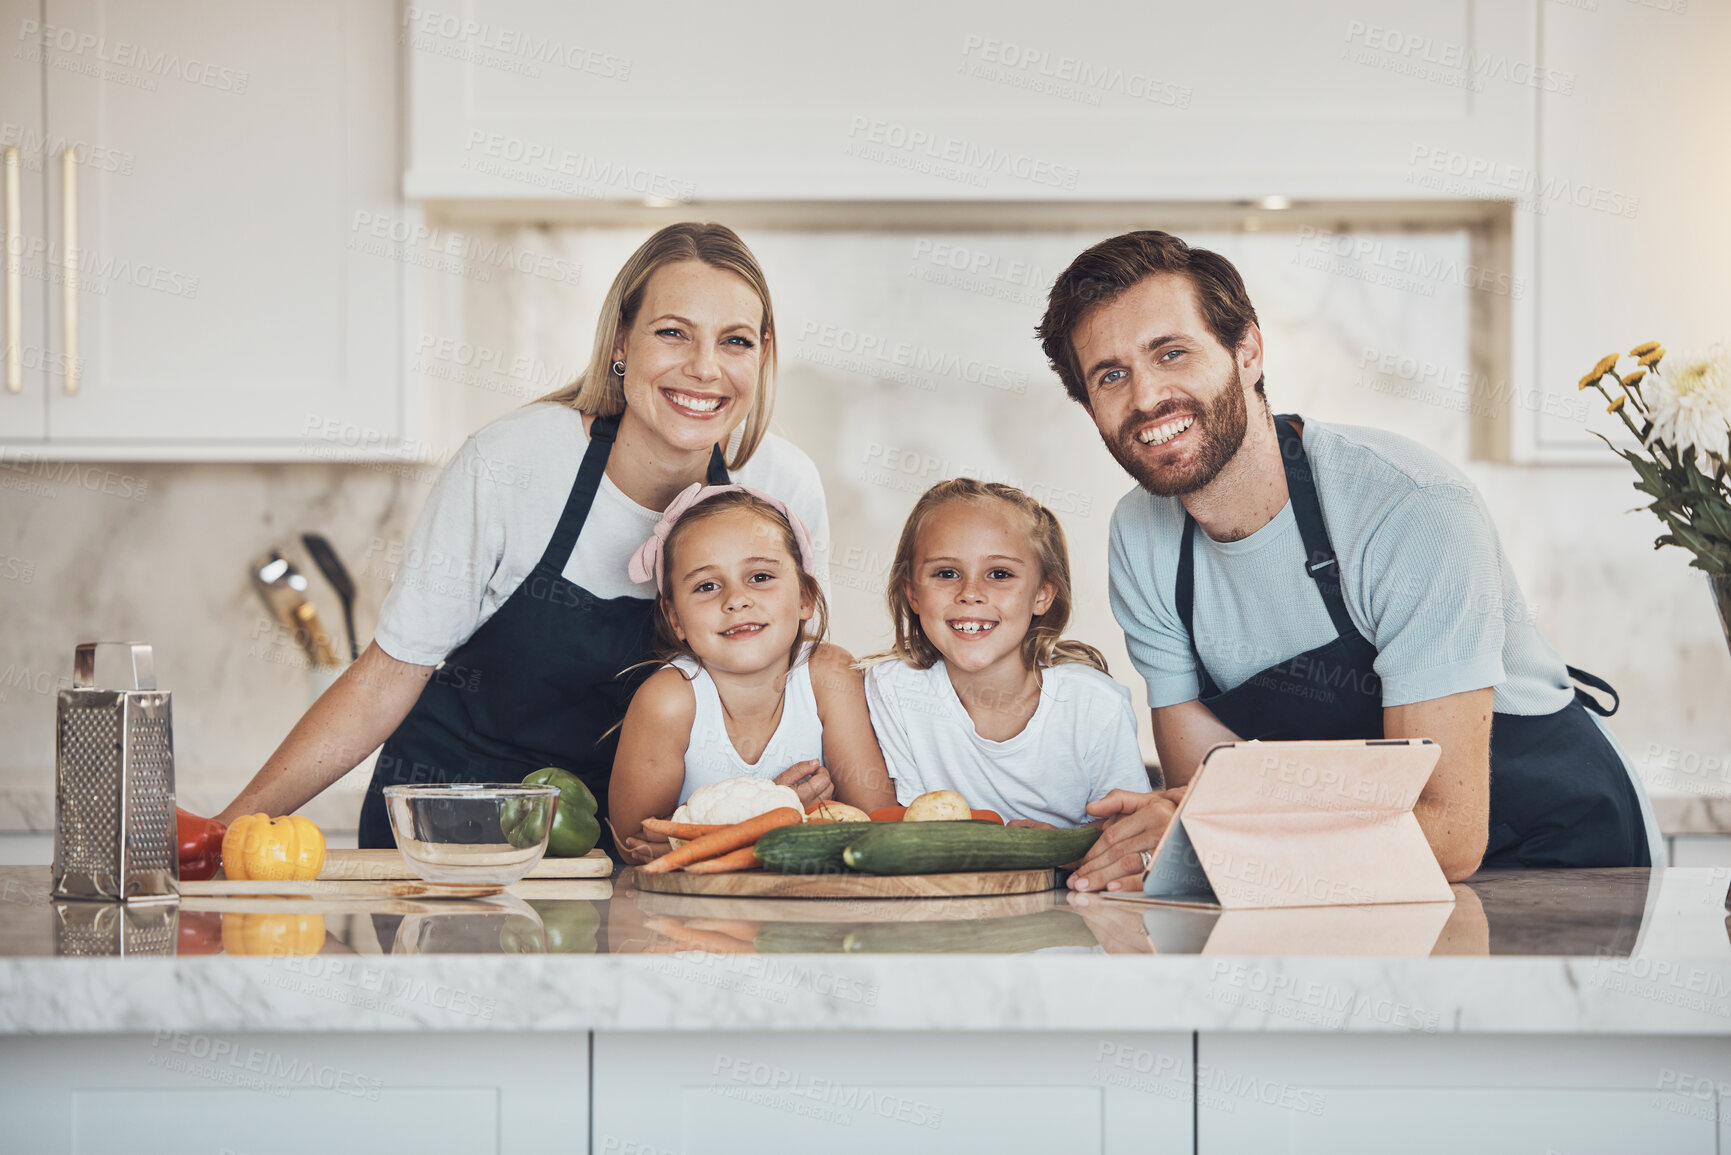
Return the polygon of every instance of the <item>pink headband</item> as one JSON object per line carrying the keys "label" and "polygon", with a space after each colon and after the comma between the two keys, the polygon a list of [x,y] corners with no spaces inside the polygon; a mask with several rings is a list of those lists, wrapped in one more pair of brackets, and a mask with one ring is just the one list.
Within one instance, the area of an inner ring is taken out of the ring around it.
{"label": "pink headband", "polygon": [[816,577],[815,555],[809,532],[796,514],[782,501],[756,488],[735,484],[711,486],[694,483],[678,495],[666,509],[650,536],[636,552],[629,563],[628,572],[632,581],[641,583],[653,580],[656,584],[658,592],[665,593],[663,559],[667,541],[673,527],[686,512],[707,499],[730,492],[746,493],[770,505],[787,519],[799,549],[799,561],[804,570]]}

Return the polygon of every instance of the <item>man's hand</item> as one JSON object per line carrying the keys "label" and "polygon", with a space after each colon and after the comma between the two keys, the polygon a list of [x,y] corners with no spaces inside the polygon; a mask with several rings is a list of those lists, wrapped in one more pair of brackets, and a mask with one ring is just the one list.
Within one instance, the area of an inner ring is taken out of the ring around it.
{"label": "man's hand", "polygon": [[1175,790],[1143,794],[1117,789],[1087,806],[1088,813],[1105,820],[1102,833],[1068,884],[1074,890],[1122,890],[1127,885],[1125,880],[1139,877],[1144,871],[1142,852],[1152,852],[1169,823],[1187,786]]}
{"label": "man's hand", "polygon": [[803,805],[809,807],[817,802],[832,799],[834,792],[834,787],[829,771],[816,759],[796,764],[775,777],[774,781],[778,784],[793,787],[799,795]]}

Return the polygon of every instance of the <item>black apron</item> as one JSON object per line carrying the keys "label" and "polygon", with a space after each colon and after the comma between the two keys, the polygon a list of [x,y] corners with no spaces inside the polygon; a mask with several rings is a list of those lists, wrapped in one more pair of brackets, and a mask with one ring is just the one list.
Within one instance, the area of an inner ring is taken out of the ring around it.
{"label": "black apron", "polygon": [[[1638,796],[1620,756],[1587,710],[1609,717],[1616,709],[1616,692],[1595,676],[1567,666],[1570,677],[1611,694],[1614,704],[1608,710],[1577,687],[1573,701],[1554,714],[1531,716],[1494,713],[1490,745],[1490,827],[1483,868],[1650,866],[1649,850]],[[1373,668],[1378,651],[1351,622],[1341,589],[1340,571],[1322,514],[1310,465],[1292,414],[1275,418],[1291,504],[1306,554],[1305,569],[1315,582],[1338,635],[1333,641],[1263,670],[1230,690],[1222,691],[1208,673],[1196,643],[1193,621],[1195,521],[1186,513],[1177,571],[1175,606],[1186,627],[1199,679],[1199,701],[1241,739],[1287,740],[1379,739],[1384,737],[1380,679]]]}
{"label": "black apron", "polygon": [[[631,668],[651,658],[653,600],[629,596],[600,599],[562,576],[600,487],[616,434],[618,418],[595,418],[589,443],[554,533],[538,563],[506,601],[435,672],[409,714],[383,746],[361,810],[358,841],[362,849],[395,847],[382,792],[386,785],[443,782],[516,782],[535,769],[557,765],[577,775],[595,795],[603,821],[600,846],[611,851],[613,838],[606,822],[607,789],[618,738],[617,728],[636,689],[652,670]],[[712,451],[707,480],[713,486],[730,482],[719,445]]]}

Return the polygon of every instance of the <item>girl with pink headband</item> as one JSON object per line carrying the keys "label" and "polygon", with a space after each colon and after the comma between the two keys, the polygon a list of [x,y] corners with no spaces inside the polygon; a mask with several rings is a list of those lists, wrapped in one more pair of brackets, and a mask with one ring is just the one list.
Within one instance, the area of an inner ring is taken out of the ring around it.
{"label": "girl with pink headband", "polygon": [[626,860],[644,863],[668,848],[641,832],[644,819],[668,816],[699,787],[746,775],[807,786],[866,811],[894,804],[895,796],[869,717],[861,674],[846,651],[825,641],[827,608],[815,575],[812,541],[800,520],[782,501],[742,485],[693,486],[677,496],[629,565],[633,582],[655,581],[659,597],[654,622],[657,651],[666,663],[638,689],[623,721],[610,787],[609,817]]}

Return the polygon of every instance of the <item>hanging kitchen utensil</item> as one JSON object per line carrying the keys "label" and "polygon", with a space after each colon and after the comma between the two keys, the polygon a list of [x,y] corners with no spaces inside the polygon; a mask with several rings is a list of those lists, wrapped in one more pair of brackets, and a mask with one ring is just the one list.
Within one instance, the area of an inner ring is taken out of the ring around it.
{"label": "hanging kitchen utensil", "polygon": [[310,664],[317,666],[337,666],[341,663],[320,621],[316,608],[306,595],[307,581],[281,554],[273,550],[254,561],[250,566],[255,586],[276,619],[293,633],[295,639],[307,653]]}
{"label": "hanging kitchen utensil", "polygon": [[356,587],[347,569],[328,540],[322,535],[315,533],[303,533],[301,540],[315,564],[337,594],[342,607],[351,657],[351,661],[358,659],[358,647],[353,618],[353,605],[356,594]]}

